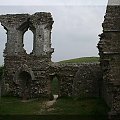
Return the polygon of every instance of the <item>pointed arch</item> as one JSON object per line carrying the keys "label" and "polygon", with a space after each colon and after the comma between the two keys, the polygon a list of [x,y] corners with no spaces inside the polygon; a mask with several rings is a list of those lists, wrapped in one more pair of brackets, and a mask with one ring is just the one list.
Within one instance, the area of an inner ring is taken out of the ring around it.
{"label": "pointed arch", "polygon": [[24,49],[25,53],[30,54],[32,54],[34,48],[35,38],[36,33],[35,35],[36,31],[35,33],[36,30],[35,27],[29,20],[28,18],[28,20],[21,24],[17,29],[21,32],[21,37],[22,35],[21,39],[23,46],[22,44],[23,48],[23,51]]}

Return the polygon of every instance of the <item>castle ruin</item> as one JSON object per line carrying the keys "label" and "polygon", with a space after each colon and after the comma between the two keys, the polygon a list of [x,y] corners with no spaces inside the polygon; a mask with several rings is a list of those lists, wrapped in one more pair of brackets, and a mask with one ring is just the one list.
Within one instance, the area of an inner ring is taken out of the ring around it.
{"label": "castle ruin", "polygon": [[[100,40],[98,44],[99,53],[100,57],[100,62],[96,63],[68,64],[53,63],[51,60],[51,56],[54,50],[51,46],[51,33],[52,25],[54,21],[50,13],[43,12],[39,12],[32,15],[26,14],[9,14],[0,16],[0,22],[7,32],[7,41],[6,46],[4,52],[4,59],[5,65],[4,63],[5,68],[3,81],[5,86],[7,86],[7,89],[4,89],[2,93],[7,94],[14,96],[22,97],[24,99],[28,99],[42,97],[50,97],[52,93],[51,89],[51,83],[55,75],[58,79],[59,85],[58,89],[58,93],[59,97],[67,96],[82,97],[103,97],[110,109],[109,115],[115,116],[120,114],[120,72],[120,41],[119,43],[120,35],[120,5],[112,6],[108,5],[103,25],[103,32],[100,36]],[[34,36],[33,43],[33,49],[31,53],[27,54],[24,48],[23,39],[24,33],[29,29],[32,31]]]}

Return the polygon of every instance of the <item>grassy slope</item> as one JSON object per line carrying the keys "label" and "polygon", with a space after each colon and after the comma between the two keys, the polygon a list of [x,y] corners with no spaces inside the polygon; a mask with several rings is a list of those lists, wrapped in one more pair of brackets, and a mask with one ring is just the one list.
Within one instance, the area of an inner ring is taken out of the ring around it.
{"label": "grassy slope", "polygon": [[83,63],[86,62],[84,63],[95,62],[99,62],[99,57],[81,57],[83,58],[78,58],[67,60],[60,61],[59,63]]}

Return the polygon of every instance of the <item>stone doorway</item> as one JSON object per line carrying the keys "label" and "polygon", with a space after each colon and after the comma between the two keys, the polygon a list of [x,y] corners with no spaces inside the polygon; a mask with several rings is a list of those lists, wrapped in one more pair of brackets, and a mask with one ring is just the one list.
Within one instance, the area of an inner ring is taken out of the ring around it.
{"label": "stone doorway", "polygon": [[31,80],[32,80],[31,76],[28,72],[24,71],[22,71],[21,73],[20,71],[19,78],[21,82],[21,87],[22,91],[21,92],[21,96],[23,100],[26,100],[30,98],[30,94]]}
{"label": "stone doorway", "polygon": [[59,89],[58,83],[58,79],[55,75],[55,78],[54,76],[51,82],[51,88],[53,95],[58,95],[58,90],[59,92],[58,87]]}
{"label": "stone doorway", "polygon": [[59,81],[59,77],[56,75],[50,75],[50,79],[49,88],[50,94],[49,99],[52,100],[57,99],[59,96],[59,85],[60,87],[59,83],[60,85]]}
{"label": "stone doorway", "polygon": [[51,95],[50,100],[55,99],[57,99],[59,96],[59,80],[58,76],[51,76],[51,81],[50,85],[51,89]]}

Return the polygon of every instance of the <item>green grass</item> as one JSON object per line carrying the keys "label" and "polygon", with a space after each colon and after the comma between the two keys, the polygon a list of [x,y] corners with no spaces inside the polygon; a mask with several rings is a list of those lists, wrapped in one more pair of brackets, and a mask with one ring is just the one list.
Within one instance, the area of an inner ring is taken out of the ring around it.
{"label": "green grass", "polygon": [[12,97],[2,97],[1,101],[0,102],[0,115],[47,115],[45,114],[54,115],[82,115],[86,116],[91,115],[106,115],[109,109],[108,108],[104,102],[103,100],[95,98],[89,99],[81,99],[65,98],[59,98],[56,103],[52,106],[50,107],[55,109],[51,110],[53,111],[48,111],[49,108],[45,107],[46,106],[42,103],[45,103],[46,99],[42,99],[25,102],[22,102],[21,99],[16,98]]}
{"label": "green grass", "polygon": [[95,62],[99,62],[99,57],[81,57],[83,58],[78,58],[67,60],[60,61],[59,63],[88,63]]}
{"label": "green grass", "polygon": [[91,116],[95,115],[99,115],[103,116],[107,114],[108,110],[109,110],[107,106],[103,100],[96,98],[86,99],[82,99],[76,100],[72,98],[67,98],[63,99],[58,99],[56,103],[55,103],[53,107],[56,109],[54,110],[49,112],[48,114],[59,114],[72,115],[70,114],[75,115],[81,115],[86,116],[93,115]]}
{"label": "green grass", "polygon": [[31,101],[27,102],[22,102],[21,99],[20,99],[13,97],[2,97],[0,101],[0,115],[19,115],[17,114],[22,115],[34,115],[39,114],[37,113],[41,110],[42,102],[46,100],[44,100],[42,99],[38,101],[38,100]]}

